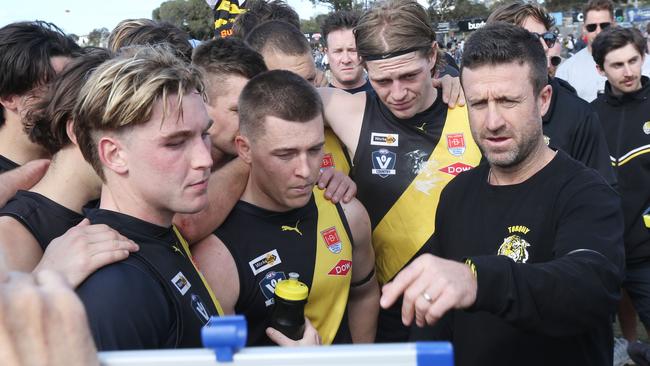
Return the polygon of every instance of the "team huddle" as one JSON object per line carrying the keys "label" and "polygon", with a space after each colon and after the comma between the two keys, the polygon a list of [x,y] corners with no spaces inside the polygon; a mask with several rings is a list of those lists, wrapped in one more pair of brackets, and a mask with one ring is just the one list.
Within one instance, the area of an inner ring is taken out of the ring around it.
{"label": "team huddle", "polygon": [[[83,306],[97,350],[126,350],[201,347],[200,330],[213,315],[244,314],[248,325],[247,345],[300,345],[451,340],[457,365],[612,365],[614,347],[612,323],[624,288],[645,326],[650,328],[650,232],[641,215],[650,205],[650,120],[648,77],[640,75],[648,47],[639,31],[611,26],[588,44],[598,72],[608,80],[593,103],[581,99],[568,81],[549,76],[552,18],[539,4],[503,4],[465,43],[460,67],[444,60],[424,7],[411,0],[380,0],[364,13],[334,12],[322,24],[332,72],[328,80],[317,67],[294,10],[281,1],[251,1],[224,37],[203,42],[193,49],[186,34],[172,25],[145,19],[125,19],[111,32],[108,48],[80,47],[53,24],[38,21],[8,24],[0,29],[0,181],[7,184],[0,208],[0,249],[8,271],[61,274]],[[276,285],[294,273],[309,287],[303,336],[296,341],[269,326]],[[592,0],[587,6],[585,24],[592,14],[613,13],[609,0]],[[14,186],[9,176],[30,170],[28,179]]]}

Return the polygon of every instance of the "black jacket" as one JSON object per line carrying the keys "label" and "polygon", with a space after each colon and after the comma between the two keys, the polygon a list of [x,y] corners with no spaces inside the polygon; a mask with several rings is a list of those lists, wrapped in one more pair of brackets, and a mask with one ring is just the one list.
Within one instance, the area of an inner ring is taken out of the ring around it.
{"label": "black jacket", "polygon": [[610,185],[616,186],[616,179],[609,160],[609,153],[606,140],[597,115],[593,107],[576,95],[575,90],[564,80],[557,78],[550,78],[549,83],[552,88],[552,96],[551,103],[547,112],[543,117],[543,131],[549,146],[560,149],[576,160],[598,171]]}
{"label": "black jacket", "polygon": [[618,96],[613,95],[610,83],[606,82],[605,93],[601,94],[592,103],[598,114],[607,138],[612,164],[618,180],[618,188],[621,195],[625,220],[625,240],[627,263],[631,264],[650,260],[650,231],[644,225],[642,215],[643,211],[650,206],[650,82],[648,77],[642,76],[642,89],[635,92]]}

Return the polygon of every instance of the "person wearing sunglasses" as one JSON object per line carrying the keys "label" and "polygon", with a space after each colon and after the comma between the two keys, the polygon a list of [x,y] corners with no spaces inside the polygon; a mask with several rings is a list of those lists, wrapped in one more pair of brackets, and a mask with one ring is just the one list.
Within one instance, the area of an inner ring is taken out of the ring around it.
{"label": "person wearing sunglasses", "polygon": [[[592,56],[592,44],[595,38],[604,30],[616,26],[613,13],[614,11],[614,3],[610,0],[592,0],[587,3],[583,12],[584,16],[583,32],[587,37],[587,47],[578,52],[572,57],[568,59],[559,66],[557,70],[556,76],[567,81],[576,89],[578,96],[589,102],[593,101],[597,97],[598,93],[604,92],[606,78],[597,72],[596,65]],[[642,71],[644,75],[650,75],[650,58],[646,58]]]}
{"label": "person wearing sunglasses", "polygon": [[[610,185],[615,185],[616,180],[610,163],[606,140],[596,113],[592,107],[576,95],[574,90],[566,81],[549,76],[549,83],[552,88],[552,95],[549,109],[543,117],[543,131],[545,140],[551,147],[563,150],[573,158],[598,171]],[[556,33],[552,31],[554,20],[543,7],[534,3],[515,2],[498,7],[488,18],[487,23],[502,22],[518,25],[536,35],[540,41],[547,57],[547,67],[552,67],[552,49],[559,44]]]}

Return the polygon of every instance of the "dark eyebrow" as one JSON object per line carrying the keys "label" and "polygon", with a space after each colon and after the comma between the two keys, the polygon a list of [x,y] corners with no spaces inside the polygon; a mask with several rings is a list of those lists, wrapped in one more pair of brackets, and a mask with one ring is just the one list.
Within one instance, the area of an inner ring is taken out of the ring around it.
{"label": "dark eyebrow", "polygon": [[[164,135],[161,137],[165,140],[169,140],[177,138],[182,138],[189,137],[194,133],[190,130],[181,130],[172,133],[168,135]],[[205,128],[201,131],[204,132],[208,130],[209,130],[213,123],[213,119],[209,119],[207,124]]]}

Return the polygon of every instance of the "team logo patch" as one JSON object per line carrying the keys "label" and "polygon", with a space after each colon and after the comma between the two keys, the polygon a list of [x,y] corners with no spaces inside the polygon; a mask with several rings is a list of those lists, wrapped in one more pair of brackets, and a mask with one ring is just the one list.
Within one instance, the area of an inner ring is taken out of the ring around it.
{"label": "team logo patch", "polygon": [[352,267],[352,262],[348,260],[341,260],[330,270],[329,275],[338,276],[346,276]]}
{"label": "team logo patch", "polygon": [[466,149],[466,147],[463,133],[456,133],[452,134],[447,134],[447,143],[448,151],[453,155],[458,157],[463,155]]}
{"label": "team logo patch", "polygon": [[379,146],[388,146],[395,147],[399,146],[399,134],[393,134],[381,133],[371,132],[371,140],[369,144]]}
{"label": "team logo patch", "polygon": [[439,170],[439,171],[455,176],[465,171],[472,169],[473,167],[469,165],[459,162],[447,166],[440,169]]}
{"label": "team logo patch", "polygon": [[335,165],[333,157],[331,153],[327,153],[325,154],[324,154],[320,168],[322,169],[326,168],[335,167]]}
{"label": "team logo patch", "polygon": [[543,135],[543,137],[544,141],[547,146],[550,144],[550,137],[545,135]]}
{"label": "team logo patch", "polygon": [[395,167],[396,161],[396,154],[386,149],[379,149],[381,150],[373,151],[371,155],[373,164],[372,175],[378,175],[382,178],[386,178],[390,175],[395,175],[396,173]]}
{"label": "team logo patch", "polygon": [[195,294],[191,294],[191,304],[193,309],[201,321],[205,324],[209,321],[210,315],[207,310],[207,309],[199,296]]}
{"label": "team logo patch", "polygon": [[275,288],[278,282],[286,279],[285,273],[281,272],[269,271],[262,279],[259,283],[259,286],[263,294],[266,299],[265,304],[266,307],[270,306],[274,304],[274,294]]}
{"label": "team logo patch", "polygon": [[281,263],[281,259],[276,249],[275,249],[261,255],[250,261],[249,260],[249,265],[254,275],[256,275]]}
{"label": "team logo patch", "polygon": [[523,239],[518,235],[512,235],[505,238],[503,242],[500,246],[496,254],[506,256],[518,263],[526,263],[529,257],[529,254],[526,248],[531,246],[528,242]]}
{"label": "team logo patch", "polygon": [[643,124],[643,132],[646,134],[650,135],[650,121],[648,121]]}
{"label": "team logo patch", "polygon": [[338,234],[335,227],[331,227],[321,232],[322,237],[324,240],[330,252],[337,254],[341,252],[342,248],[342,244]]}
{"label": "team logo patch", "polygon": [[191,285],[191,284],[187,279],[182,272],[178,272],[172,279],[171,281],[180,293],[183,295],[190,289]]}

